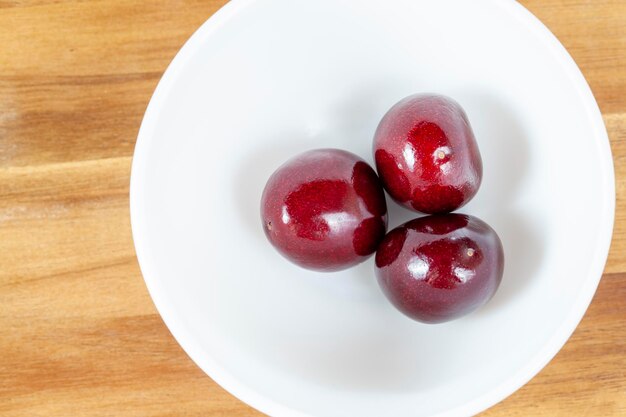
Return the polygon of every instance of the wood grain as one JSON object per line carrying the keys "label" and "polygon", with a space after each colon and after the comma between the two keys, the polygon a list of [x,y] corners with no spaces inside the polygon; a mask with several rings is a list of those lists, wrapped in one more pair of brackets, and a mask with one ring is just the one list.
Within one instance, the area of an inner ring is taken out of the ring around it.
{"label": "wood grain", "polygon": [[[128,187],[132,151],[143,112],[158,79],[180,46],[225,1],[138,1],[0,0],[0,330],[0,415],[5,416],[234,416],[261,415],[222,390],[193,364],[168,333],[149,298],[135,259],[129,226]],[[608,129],[615,161],[617,204],[614,238],[605,274],[590,309],[567,345],[537,377],[509,398],[486,412],[484,416],[626,416],[626,183],[626,1],[527,0],[522,3],[543,20],[569,50],[587,78],[600,105]]]}

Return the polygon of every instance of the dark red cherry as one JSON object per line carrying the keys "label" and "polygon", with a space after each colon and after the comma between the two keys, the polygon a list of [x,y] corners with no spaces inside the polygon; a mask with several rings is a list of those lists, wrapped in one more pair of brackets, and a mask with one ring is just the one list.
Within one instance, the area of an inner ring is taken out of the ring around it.
{"label": "dark red cherry", "polygon": [[359,157],[346,151],[335,149],[319,149],[309,151],[292,158],[276,170],[269,179],[263,192],[261,204],[261,216],[265,233],[270,242],[284,257],[305,268],[322,271],[336,271],[358,264],[373,254],[386,231],[387,221],[387,209],[382,185],[374,170]]}
{"label": "dark red cherry", "polygon": [[380,244],[376,254],[376,275],[383,292],[396,308],[413,319],[427,323],[436,323],[451,320],[467,314],[486,303],[494,294],[503,278],[504,256],[501,242],[495,231],[483,221],[475,217],[461,214],[441,214],[423,217],[408,222],[389,232]]}
{"label": "dark red cherry", "polygon": [[455,100],[439,95],[420,94],[407,97],[396,104],[385,114],[375,133],[373,149],[376,166],[385,188],[394,200],[411,209],[425,213],[441,213],[453,211],[464,205],[476,194],[482,179],[482,161],[474,135],[465,112]]}

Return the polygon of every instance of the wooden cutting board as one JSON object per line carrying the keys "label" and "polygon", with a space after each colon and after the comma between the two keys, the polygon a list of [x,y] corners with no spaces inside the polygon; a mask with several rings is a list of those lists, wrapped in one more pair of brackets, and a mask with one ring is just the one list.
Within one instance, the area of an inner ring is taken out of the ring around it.
{"label": "wooden cutting board", "polygon": [[[62,0],[0,1],[0,415],[5,416],[252,416],[260,414],[231,396],[198,369],[175,342],[157,314],[144,285],[134,254],[129,224],[128,191],[131,156],[142,115],[159,78],[178,49],[194,30],[223,4],[223,0],[193,1]],[[485,416],[626,416],[626,3],[622,0],[524,0],[524,4],[556,34],[577,61],[595,93],[611,138],[617,181],[617,210],[613,244],[603,279],[590,309],[570,341],[550,364],[524,388],[487,412]]]}

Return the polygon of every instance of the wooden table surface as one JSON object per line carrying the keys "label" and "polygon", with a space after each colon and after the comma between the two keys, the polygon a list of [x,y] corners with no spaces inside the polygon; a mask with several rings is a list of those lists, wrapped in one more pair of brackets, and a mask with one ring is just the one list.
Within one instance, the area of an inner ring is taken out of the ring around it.
{"label": "wooden table surface", "polygon": [[[224,0],[193,1],[67,0],[0,1],[0,416],[254,416],[260,414],[231,396],[198,369],[175,342],[155,310],[142,279],[134,253],[129,223],[128,194],[131,157],[142,114],[161,75],[178,49],[194,30],[223,4]],[[616,170],[617,210],[612,248],[600,287],[583,321],[565,347],[538,376],[512,396],[486,412],[484,416],[626,416],[626,3],[622,0],[526,0],[522,2],[554,32],[580,65],[599,103],[610,136]]]}

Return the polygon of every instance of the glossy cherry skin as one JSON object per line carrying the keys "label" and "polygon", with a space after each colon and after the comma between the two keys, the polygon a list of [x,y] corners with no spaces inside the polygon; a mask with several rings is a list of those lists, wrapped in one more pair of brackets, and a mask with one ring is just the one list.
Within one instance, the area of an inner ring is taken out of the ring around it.
{"label": "glossy cherry skin", "polygon": [[376,167],[385,188],[394,200],[410,209],[429,214],[450,212],[462,207],[476,194],[482,179],[482,161],[474,135],[465,112],[457,102],[444,96],[428,94],[416,94],[408,97],[395,104],[383,117],[375,133],[373,148]]}
{"label": "glossy cherry skin", "polygon": [[396,308],[412,319],[426,323],[438,323],[458,318],[471,312],[486,303],[495,293],[501,281],[504,267],[504,255],[501,242],[495,231],[483,221],[475,217],[461,214],[442,214],[423,217],[408,222],[389,232],[380,244],[376,254],[376,275],[380,286],[386,296]]}
{"label": "glossy cherry skin", "polygon": [[320,149],[309,151],[292,158],[276,170],[269,179],[263,192],[261,204],[261,216],[265,234],[274,247],[286,258],[304,268],[321,271],[335,271],[347,268],[362,262],[374,253],[380,241],[385,235],[387,224],[387,208],[382,184],[371,166],[353,153],[337,149]]}

